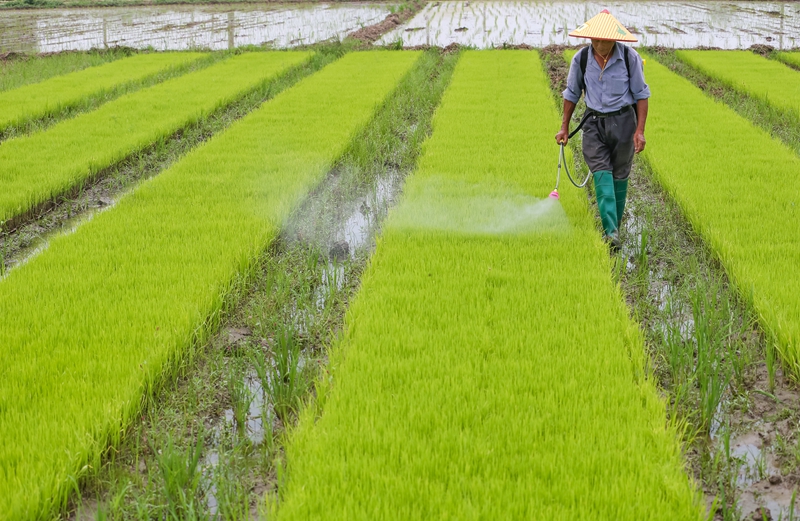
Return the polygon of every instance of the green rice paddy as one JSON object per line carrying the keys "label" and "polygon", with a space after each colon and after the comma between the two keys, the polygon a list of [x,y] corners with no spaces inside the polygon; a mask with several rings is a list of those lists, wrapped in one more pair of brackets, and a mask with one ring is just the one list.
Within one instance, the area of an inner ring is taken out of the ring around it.
{"label": "green rice paddy", "polygon": [[[246,454],[272,450],[256,508],[271,519],[446,519],[709,520],[708,505],[715,499],[736,513],[738,502],[716,492],[735,486],[716,473],[718,489],[695,481],[696,465],[736,465],[722,405],[706,413],[708,462],[687,454],[687,420],[673,415],[676,397],[658,386],[660,364],[642,332],[646,327],[621,295],[619,274],[648,256],[647,233],[639,229],[638,250],[612,256],[601,237],[590,194],[561,184],[560,201],[546,198],[555,181],[556,153],[553,138],[561,120],[551,67],[563,55],[531,50],[457,51],[358,51],[343,45],[296,51],[143,54],[121,59],[62,60],[65,73],[27,82],[22,64],[0,88],[0,130],[48,118],[60,121],[0,143],[0,240],[38,219],[46,207],[91,185],[121,161],[180,137],[182,130],[270,83],[302,78],[133,188],[111,206],[46,241],[9,271],[0,255],[0,520],[69,518],[78,500],[102,485],[96,479],[168,382],[192,377],[192,355],[225,323],[227,311],[256,275],[258,259],[282,241],[302,240],[292,222],[325,182],[336,183],[342,154],[381,159],[380,170],[412,170],[387,215],[340,334],[320,360],[302,358],[290,338],[242,332],[238,335],[268,353],[260,373],[317,376],[310,393],[294,392],[284,408],[265,409],[262,420],[281,423],[282,439],[244,443]],[[644,161],[652,175],[757,315],[757,328],[779,352],[786,373],[800,380],[800,288],[794,275],[800,265],[800,159],[796,152],[662,64],[653,52],[644,70],[652,93]],[[769,59],[744,51],[677,51],[678,58],[738,91],[788,112],[800,110],[799,72],[787,66],[798,53],[775,53]],[[201,441],[192,450],[161,457],[188,478],[178,489],[208,507],[208,511],[163,518],[224,519],[210,507],[216,488],[201,484]],[[324,268],[336,292],[337,259],[333,252],[310,252],[307,272]],[[243,381],[228,390],[238,429],[249,412]],[[428,103],[433,124],[391,127],[390,116],[416,121],[417,104]],[[782,406],[780,421],[795,422],[791,394],[761,392]],[[440,82],[425,101],[412,99],[420,81]],[[288,383],[264,376],[263,386],[279,394]],[[252,359],[229,346],[229,366]],[[696,357],[693,337],[683,343],[690,366]],[[381,151],[373,135],[392,134]],[[137,518],[160,518],[151,509]],[[361,216],[373,215],[364,199]]]}

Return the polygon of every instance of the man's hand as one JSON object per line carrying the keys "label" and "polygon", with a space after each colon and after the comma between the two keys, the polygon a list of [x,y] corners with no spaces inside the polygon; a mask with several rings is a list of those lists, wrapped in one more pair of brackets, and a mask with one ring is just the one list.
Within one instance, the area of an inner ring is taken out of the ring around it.
{"label": "man's hand", "polygon": [[634,141],[635,153],[641,153],[645,148],[646,144],[646,140],[643,132],[638,130],[634,133]]}
{"label": "man's hand", "polygon": [[567,144],[569,139],[568,135],[569,133],[567,129],[562,128],[556,135],[555,137],[557,144]]}

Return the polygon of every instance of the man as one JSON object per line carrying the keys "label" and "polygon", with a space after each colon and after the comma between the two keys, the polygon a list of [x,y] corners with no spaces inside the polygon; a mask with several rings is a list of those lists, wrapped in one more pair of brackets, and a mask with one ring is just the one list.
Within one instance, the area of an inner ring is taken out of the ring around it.
{"label": "man", "polygon": [[619,229],[626,201],[629,176],[634,154],[644,150],[646,141],[644,135],[650,92],[643,75],[643,61],[636,51],[618,42],[637,41],[606,9],[568,35],[592,39],[590,45],[576,53],[571,62],[566,88],[563,92],[564,103],[562,127],[556,135],[556,142],[566,144],[569,138],[569,123],[583,90],[588,109],[582,122],[583,136],[582,149],[585,160],[593,177],[598,207],[606,239],[614,250],[620,249]]}

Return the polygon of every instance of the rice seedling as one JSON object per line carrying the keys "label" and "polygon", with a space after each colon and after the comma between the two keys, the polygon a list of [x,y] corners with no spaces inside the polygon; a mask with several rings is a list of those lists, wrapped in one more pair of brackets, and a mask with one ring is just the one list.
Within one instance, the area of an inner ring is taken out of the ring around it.
{"label": "rice seedling", "polygon": [[171,436],[167,435],[167,440],[160,449],[156,449],[159,472],[164,485],[163,489],[167,506],[167,519],[198,519],[203,511],[200,501],[202,475],[199,463],[203,448],[203,435],[198,436],[196,443],[184,452],[175,447]]}
{"label": "rice seedling", "polygon": [[266,357],[259,349],[250,353],[249,357],[276,415],[283,421],[288,420],[291,414],[296,414],[301,404],[301,399],[306,393],[308,384],[305,380],[305,376],[303,372],[301,353],[301,346],[297,338],[293,326],[283,326],[275,335],[271,358]]}
{"label": "rice seedling", "polygon": [[295,337],[295,333],[291,327],[286,327],[276,335],[272,361],[265,388],[276,415],[282,420],[286,421],[290,414],[297,414],[301,402],[301,398],[305,395],[306,387],[303,377],[301,364],[300,345]]}
{"label": "rice seedling", "polygon": [[228,384],[234,420],[237,428],[240,433],[244,433],[248,418],[249,410],[254,398],[253,394],[245,380],[243,372],[234,359],[229,373]]}
{"label": "rice seedling", "polygon": [[[328,169],[421,54],[374,51],[349,54],[279,95],[190,153],[174,165],[121,199],[114,210],[97,215],[71,235],[56,237],[38,257],[13,271],[0,283],[0,345],[4,346],[0,393],[0,517],[12,519],[41,518],[66,505],[69,475],[79,478],[99,466],[101,450],[117,442],[159,382],[174,372],[179,359],[216,326],[232,287],[247,274],[254,259],[275,236],[280,225]],[[23,445],[17,440],[36,440]]]}
{"label": "rice seedling", "polygon": [[[665,355],[671,378],[671,390],[676,397],[685,396],[692,382],[691,375],[694,364],[694,352],[684,337],[689,336],[684,330],[685,325],[682,320],[667,320],[663,336],[662,344],[664,347]],[[666,317],[680,317],[684,314],[682,309],[674,304],[672,298],[668,297],[664,311]]]}
{"label": "rice seedling", "polygon": [[232,102],[271,78],[309,58],[309,53],[274,52],[241,54],[204,69],[122,97],[101,107],[97,110],[63,122],[45,131],[7,141],[0,148],[0,182],[5,188],[0,194],[0,221],[12,219],[91,179],[110,166],[133,153],[169,136],[181,128]]}
{"label": "rice seedling", "polygon": [[0,92],[0,133],[10,126],[17,126],[29,121],[60,112],[67,108],[80,104],[85,99],[143,80],[167,69],[185,66],[206,56],[201,53],[186,52],[188,53],[160,53],[142,54],[55,77],[36,83]]}
{"label": "rice seedling", "polygon": [[723,358],[726,353],[724,346],[727,331],[724,322],[729,316],[725,309],[720,309],[722,303],[716,298],[717,294],[710,294],[701,285],[695,292],[692,303],[694,323],[694,336],[697,351],[694,375],[700,395],[700,425],[706,432],[710,430],[729,381],[727,365],[723,364]]}
{"label": "rice seedling", "polygon": [[464,52],[437,112],[418,167],[405,186],[403,200],[392,210],[358,295],[349,312],[343,341],[330,352],[331,379],[320,380],[316,392],[325,399],[321,417],[309,406],[287,447],[286,483],[281,483],[278,519],[418,519],[422,518],[563,519],[700,519],[702,507],[683,468],[676,433],[665,426],[665,406],[645,376],[643,342],[610,278],[610,260],[581,191],[564,189],[560,204],[541,199],[552,189],[552,129],[560,122],[537,54],[517,51]]}
{"label": "rice seedling", "polygon": [[206,492],[205,496],[211,507],[208,517],[212,519],[220,519],[234,521],[245,521],[250,519],[249,512],[249,503],[248,492],[237,478],[234,469],[242,463],[238,459],[238,455],[242,448],[238,448],[226,457],[222,456],[215,468],[209,488]]}
{"label": "rice seedling", "polygon": [[690,65],[719,80],[732,88],[764,100],[771,105],[800,116],[800,73],[779,62],[765,58],[748,51],[710,51],[678,50],[676,56]]}
{"label": "rice seedling", "polygon": [[768,342],[766,346],[765,360],[768,376],[768,385],[770,392],[774,392],[776,380],[777,365],[778,361],[777,350],[773,342]]}
{"label": "rice seedling", "polygon": [[656,179],[679,205],[693,227],[716,254],[743,298],[751,303],[758,315],[760,323],[774,342],[784,364],[795,377],[800,376],[800,303],[796,281],[790,275],[800,263],[800,198],[800,181],[794,173],[800,170],[800,157],[724,105],[711,100],[687,80],[676,75],[654,60],[648,60],[647,80],[660,95],[652,100],[654,111],[648,121],[648,131],[651,142],[645,153]]}

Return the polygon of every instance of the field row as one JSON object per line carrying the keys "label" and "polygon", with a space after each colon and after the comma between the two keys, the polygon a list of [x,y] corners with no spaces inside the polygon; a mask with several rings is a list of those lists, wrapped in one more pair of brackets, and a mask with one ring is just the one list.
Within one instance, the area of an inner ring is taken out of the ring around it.
{"label": "field row", "polygon": [[[762,99],[776,108],[792,113],[800,119],[800,73],[775,60],[769,60],[748,51],[675,51],[678,57],[692,66],[734,88],[754,97]],[[800,64],[800,53],[778,53],[779,59],[790,63],[794,56]]]}

